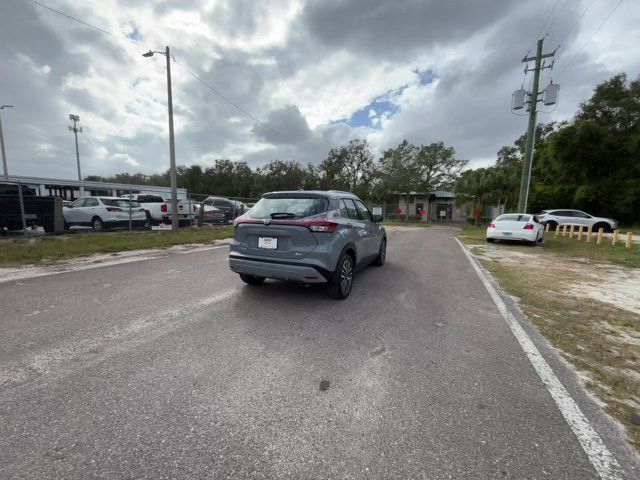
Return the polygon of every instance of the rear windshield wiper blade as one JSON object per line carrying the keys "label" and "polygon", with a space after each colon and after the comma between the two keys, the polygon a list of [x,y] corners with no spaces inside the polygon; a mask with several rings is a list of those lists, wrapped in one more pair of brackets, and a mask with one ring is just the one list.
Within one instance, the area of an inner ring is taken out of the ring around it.
{"label": "rear windshield wiper blade", "polygon": [[271,219],[284,218],[292,218],[297,217],[297,215],[289,212],[275,212],[270,214]]}

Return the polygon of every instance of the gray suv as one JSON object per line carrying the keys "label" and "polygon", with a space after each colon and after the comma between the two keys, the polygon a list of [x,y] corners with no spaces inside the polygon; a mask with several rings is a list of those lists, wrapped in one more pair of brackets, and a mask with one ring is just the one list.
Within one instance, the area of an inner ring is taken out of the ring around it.
{"label": "gray suv", "polygon": [[372,263],[380,267],[385,263],[387,241],[385,229],[376,224],[383,220],[382,216],[373,216],[363,202],[356,196],[348,192],[332,191],[284,191],[264,194],[257,204],[234,222],[234,239],[230,247],[229,261],[231,270],[239,274],[242,280],[249,285],[260,285],[267,278],[299,282],[304,284],[327,283],[332,295],[338,299],[345,299],[351,292],[354,272]]}

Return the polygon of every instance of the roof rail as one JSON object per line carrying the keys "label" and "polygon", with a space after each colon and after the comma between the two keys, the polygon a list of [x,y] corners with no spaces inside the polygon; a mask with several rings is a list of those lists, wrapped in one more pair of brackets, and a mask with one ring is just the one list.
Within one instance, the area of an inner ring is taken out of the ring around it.
{"label": "roof rail", "polygon": [[333,193],[344,194],[355,195],[351,192],[344,191],[338,190],[328,190],[327,193]]}

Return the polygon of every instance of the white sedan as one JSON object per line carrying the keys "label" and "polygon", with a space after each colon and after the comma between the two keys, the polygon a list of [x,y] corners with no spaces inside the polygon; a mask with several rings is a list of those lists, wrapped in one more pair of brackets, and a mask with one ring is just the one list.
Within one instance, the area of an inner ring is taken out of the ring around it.
{"label": "white sedan", "polygon": [[544,233],[544,227],[539,221],[536,215],[515,213],[510,214],[504,214],[499,216],[488,225],[486,234],[487,242],[492,243],[498,240],[511,240],[522,241],[531,244],[535,244],[542,241]]}

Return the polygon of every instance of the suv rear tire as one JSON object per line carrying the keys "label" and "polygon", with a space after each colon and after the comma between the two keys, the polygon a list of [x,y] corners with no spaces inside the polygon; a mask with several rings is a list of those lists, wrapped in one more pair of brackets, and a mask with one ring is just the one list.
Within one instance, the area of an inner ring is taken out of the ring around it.
{"label": "suv rear tire", "polygon": [[608,223],[600,222],[601,223],[596,223],[592,228],[592,232],[598,232],[599,228],[603,228],[603,232],[605,233],[609,233],[612,231],[611,227]]}
{"label": "suv rear tire", "polygon": [[332,278],[330,285],[330,292],[333,297],[339,300],[347,299],[351,291],[353,283],[354,263],[353,258],[346,252],[341,255]]}
{"label": "suv rear tire", "polygon": [[256,286],[261,285],[265,280],[265,278],[247,274],[241,273],[239,275],[242,281],[249,285]]}
{"label": "suv rear tire", "polygon": [[92,227],[95,232],[104,230],[104,224],[101,218],[97,216],[92,219]]}
{"label": "suv rear tire", "polygon": [[380,247],[378,255],[374,261],[373,264],[376,266],[383,266],[385,262],[386,258],[386,244],[387,242],[385,236],[381,241]]}

